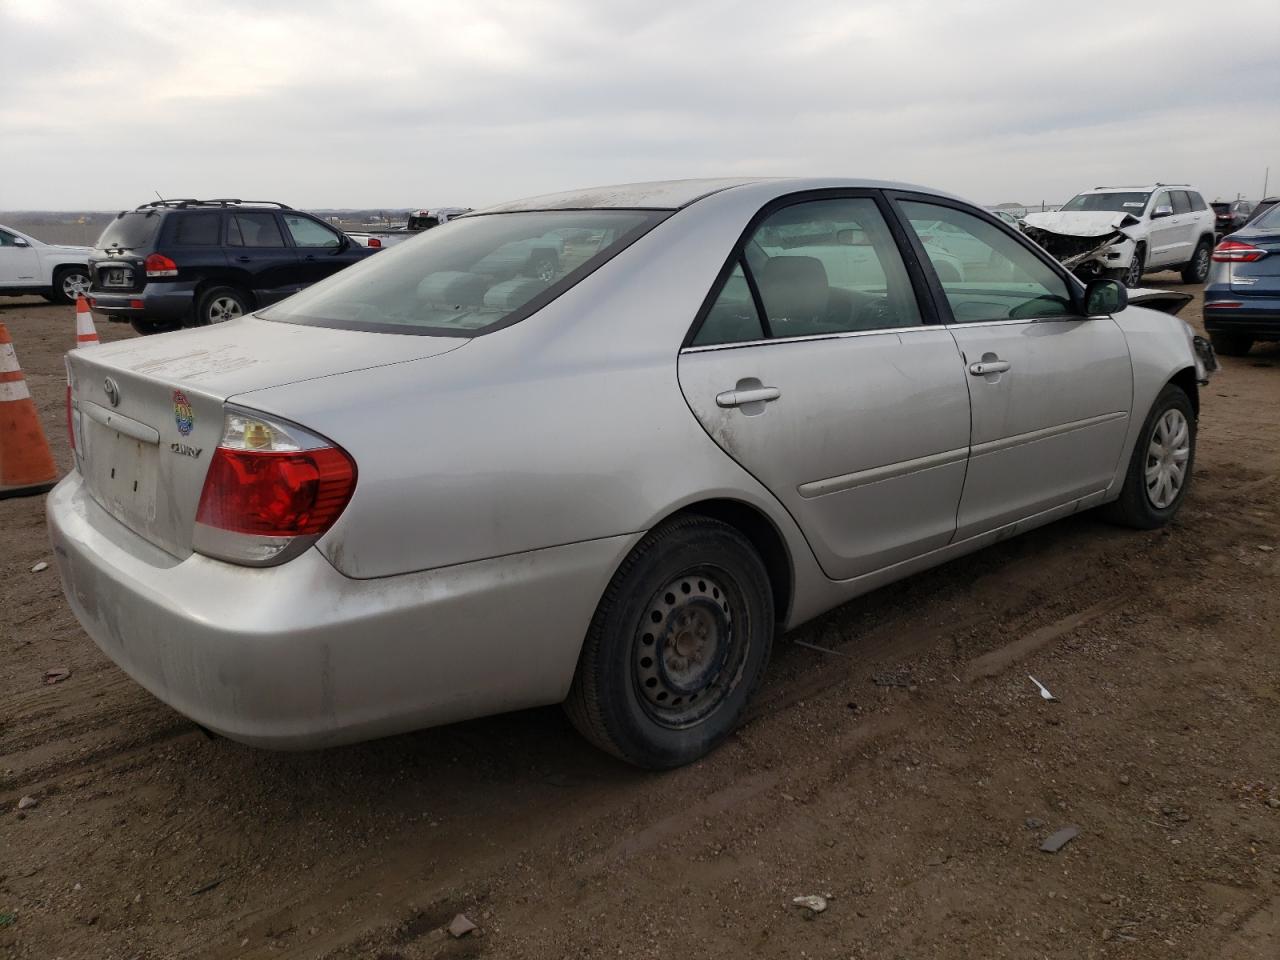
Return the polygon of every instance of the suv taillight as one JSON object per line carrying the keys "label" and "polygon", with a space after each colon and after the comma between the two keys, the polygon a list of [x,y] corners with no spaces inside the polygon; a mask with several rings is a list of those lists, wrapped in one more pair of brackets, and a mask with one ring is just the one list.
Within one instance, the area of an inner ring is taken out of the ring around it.
{"label": "suv taillight", "polygon": [[1217,245],[1212,256],[1213,260],[1219,262],[1254,262],[1267,255],[1267,251],[1248,243],[1232,240],[1225,240]]}
{"label": "suv taillight", "polygon": [[200,553],[236,563],[261,566],[284,562],[300,553],[333,525],[351,498],[356,482],[356,464],[344,450],[296,425],[283,423],[246,410],[227,408],[223,436],[211,459],[197,513],[192,547]]}
{"label": "suv taillight", "polygon": [[146,274],[148,278],[169,277],[176,277],[178,273],[178,266],[171,258],[159,253],[154,253],[146,257],[144,264]]}

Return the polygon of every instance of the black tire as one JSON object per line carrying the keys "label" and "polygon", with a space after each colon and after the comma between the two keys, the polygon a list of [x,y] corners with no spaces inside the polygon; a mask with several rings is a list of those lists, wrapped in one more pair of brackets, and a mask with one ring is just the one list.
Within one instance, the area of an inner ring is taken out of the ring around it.
{"label": "black tire", "polygon": [[1210,267],[1213,244],[1208,238],[1204,238],[1198,244],[1191,260],[1183,268],[1181,272],[1182,282],[1188,284],[1203,284],[1207,278]]}
{"label": "black tire", "polygon": [[564,708],[576,728],[594,745],[638,767],[667,770],[699,759],[718,745],[735,730],[768,662],[775,627],[772,591],[764,564],[750,542],[733,527],[708,518],[689,516],[666,523],[647,534],[616,571],[595,611]]}
{"label": "black tire", "polygon": [[201,294],[195,307],[194,322],[195,326],[204,326],[227,321],[244,315],[252,310],[250,298],[245,292],[233,287],[225,286],[216,286],[208,289]]}
{"label": "black tire", "polygon": [[1241,334],[1221,331],[1212,331],[1208,335],[1216,353],[1220,355],[1237,357],[1247,355],[1254,342],[1253,338]]}
{"label": "black tire", "polygon": [[[1119,499],[1103,508],[1106,518],[1115,523],[1139,529],[1154,529],[1167,525],[1174,518],[1190,487],[1194,462],[1197,424],[1191,399],[1181,387],[1171,383],[1164,387],[1151,407],[1130,460]],[[1182,462],[1182,478],[1172,499],[1165,502],[1156,501],[1149,489],[1147,472],[1154,460],[1152,440],[1166,415],[1181,417],[1187,433],[1185,458]]]}
{"label": "black tire", "polygon": [[1129,266],[1118,271],[1115,278],[1129,289],[1140,287],[1145,270],[1145,247],[1140,243],[1135,249],[1134,255]]}
{"label": "black tire", "polygon": [[180,321],[162,320],[153,320],[138,318],[132,318],[128,321],[136,332],[144,336],[168,332],[180,329],[182,325]]}
{"label": "black tire", "polygon": [[90,284],[90,277],[87,267],[74,266],[60,267],[54,273],[52,286],[47,297],[51,302],[58,304],[70,304],[75,303],[78,294],[88,295]]}

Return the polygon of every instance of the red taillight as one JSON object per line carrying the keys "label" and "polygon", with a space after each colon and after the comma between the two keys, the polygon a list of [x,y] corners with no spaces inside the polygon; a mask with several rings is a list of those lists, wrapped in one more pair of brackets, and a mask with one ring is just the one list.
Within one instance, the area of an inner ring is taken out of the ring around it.
{"label": "red taillight", "polygon": [[176,277],[178,273],[178,266],[171,258],[159,253],[154,253],[145,258],[144,265],[146,275],[151,278],[162,277]]}
{"label": "red taillight", "polygon": [[1232,240],[1225,240],[1218,244],[1213,253],[1212,259],[1217,262],[1253,262],[1259,260],[1267,255],[1267,251],[1248,243]]}
{"label": "red taillight", "polygon": [[330,527],[344,509],[354,489],[356,475],[355,464],[345,452],[334,447],[292,452],[267,452],[217,448],[210,464],[196,518],[198,523],[229,532],[262,537],[318,536]]}
{"label": "red taillight", "polygon": [[275,420],[249,410],[229,406],[225,408],[221,441],[211,457],[196,515],[192,546],[199,553],[236,563],[261,566],[284,562],[306,548],[334,524],[351,498],[356,484],[356,464],[343,449],[299,426]]}
{"label": "red taillight", "polygon": [[369,238],[368,241],[367,246],[371,248],[381,248],[382,244],[380,240],[376,238]]}

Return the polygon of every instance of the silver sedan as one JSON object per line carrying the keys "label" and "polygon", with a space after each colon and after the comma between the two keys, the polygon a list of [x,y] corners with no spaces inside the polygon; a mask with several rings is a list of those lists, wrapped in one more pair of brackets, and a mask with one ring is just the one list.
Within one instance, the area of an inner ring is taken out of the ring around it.
{"label": "silver sedan", "polygon": [[[1094,506],[1136,528],[1168,524],[1186,495],[1194,459],[1199,383],[1206,375],[1184,322],[1134,305],[1111,280],[1083,285],[1008,224],[955,197],[895,183],[817,179],[682,181],[587,190],[504,205],[457,219],[340,273],[279,304],[225,324],[72,352],[68,415],[77,465],[47,500],[51,534],[67,598],[92,639],[142,686],[207,728],[251,744],[297,748],[348,742],[508,710],[560,702],[591,742],[635,764],[661,769],[697,759],[730,734],[763,674],[775,636],[861,593],[1010,536]],[[976,251],[961,270],[932,240],[941,228]]]}

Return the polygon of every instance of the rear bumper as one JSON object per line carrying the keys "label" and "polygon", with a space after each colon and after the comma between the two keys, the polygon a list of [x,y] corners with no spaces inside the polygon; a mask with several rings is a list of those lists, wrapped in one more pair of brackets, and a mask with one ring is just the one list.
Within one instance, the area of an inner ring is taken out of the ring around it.
{"label": "rear bumper", "polygon": [[353,580],[339,574],[315,548],[279,568],[243,568],[196,555],[180,561],[142,540],[111,517],[85,494],[79,475],[73,472],[47,498],[49,530],[63,587],[73,611],[95,643],[130,676],[162,701],[209,729],[247,744],[282,749],[304,749],[356,741],[507,710],[559,702],[567,693],[586,628],[613,569],[639,535],[621,536],[377,580]]}
{"label": "rear bumper", "polygon": [[92,308],[113,318],[126,319],[182,320],[191,314],[195,297],[195,283],[176,282],[165,284],[149,284],[143,291],[135,292],[110,291],[94,288],[89,293]]}
{"label": "rear bumper", "polygon": [[[1208,332],[1232,333],[1258,340],[1280,340],[1280,297],[1255,297],[1225,293],[1213,294],[1214,300],[1207,291],[1203,314],[1205,327]],[[1239,307],[1223,307],[1214,305],[1220,301],[1240,303]]]}

